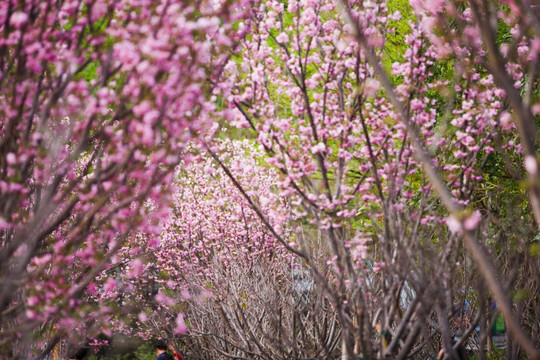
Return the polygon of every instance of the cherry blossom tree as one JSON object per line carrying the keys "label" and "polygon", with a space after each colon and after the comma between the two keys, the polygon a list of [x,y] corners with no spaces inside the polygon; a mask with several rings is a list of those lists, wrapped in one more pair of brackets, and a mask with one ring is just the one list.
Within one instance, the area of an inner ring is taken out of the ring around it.
{"label": "cherry blossom tree", "polygon": [[[534,251],[535,184],[531,183],[531,210],[523,206],[507,220],[508,211],[500,212],[500,194],[508,195],[512,203],[527,203],[523,193],[485,181],[510,175],[515,183],[526,171],[536,174],[532,125],[514,124],[512,116],[516,110],[507,96],[520,97],[531,122],[537,88],[534,24],[534,11],[523,11],[533,5],[510,2],[501,6],[472,1],[468,4],[442,6],[443,2],[412,2],[406,34],[393,35],[402,15],[393,9],[399,2],[369,1],[359,2],[293,1],[265,1],[255,11],[254,20],[241,50],[243,61],[232,59],[225,68],[235,86],[221,94],[236,111],[232,124],[255,137],[267,153],[267,163],[281,173],[280,195],[288,200],[296,226],[296,238],[286,239],[273,232],[280,242],[308,263],[318,285],[334,306],[342,333],[344,358],[397,356],[435,357],[442,347],[447,357],[456,357],[458,349],[471,340],[479,323],[485,343],[490,319],[488,289],[506,321],[516,357],[520,348],[531,358],[538,358],[538,335],[537,276],[531,283],[511,281],[512,277],[529,277],[538,266],[538,255]],[[515,39],[514,43],[504,40],[495,44],[514,57],[498,65],[482,40],[505,31]],[[313,244],[320,240],[326,245],[326,262],[333,270],[326,274],[315,260]],[[526,291],[520,299],[508,298],[507,290]],[[511,92],[500,80],[511,79]],[[508,239],[519,239],[517,247],[508,243]],[[397,51],[399,55],[393,63],[389,56]],[[486,283],[477,280],[477,270]],[[529,69],[530,77],[525,77],[523,69]]]}
{"label": "cherry blossom tree", "polygon": [[[509,1],[502,5],[493,2],[472,0],[463,4],[436,2],[429,4],[411,1],[419,19],[425,35],[434,50],[434,59],[439,61],[448,57],[451,48],[455,49],[458,56],[456,74],[461,78],[479,82],[484,85],[495,84],[482,92],[476,88],[468,89],[470,81],[465,89],[467,98],[465,111],[477,103],[479,97],[489,98],[492,93],[509,107],[510,112],[500,111],[492,113],[500,118],[500,131],[513,130],[520,140],[515,149],[522,157],[521,161],[527,173],[530,207],[536,221],[536,227],[540,226],[538,204],[536,144],[538,139],[534,118],[537,113],[538,89],[537,43],[540,36],[537,18],[535,14],[539,4],[517,1]],[[447,223],[449,227],[462,235],[476,265],[491,291],[505,319],[513,341],[517,343],[509,355],[517,358],[519,351],[518,346],[531,358],[540,358],[538,342],[538,315],[535,309],[520,320],[521,298],[517,302],[518,311],[515,311],[512,299],[508,297],[504,282],[497,278],[499,271],[493,264],[493,260],[477,241],[478,233],[473,232],[481,215],[464,215],[463,205],[470,205],[459,201],[455,190],[451,192],[430,164],[430,156],[419,141],[417,130],[412,122],[403,100],[393,89],[372,52],[368,48],[367,35],[360,22],[355,20],[352,12],[346,11],[349,18],[355,24],[355,35],[385,86],[386,91],[411,134],[417,159],[421,162],[437,194],[450,214]],[[538,266],[538,257],[534,255],[534,240],[530,234],[529,239],[520,244],[525,253],[523,264],[516,264],[512,271],[527,276],[528,272]],[[461,129],[456,132],[463,145],[470,146],[471,142],[466,134],[475,132],[474,127],[486,126],[481,116],[451,124]],[[513,165],[508,166],[516,178],[520,176]],[[539,283],[537,282],[526,290],[535,292]],[[462,90],[460,84],[453,84],[457,93]],[[515,141],[511,140],[503,146],[513,147]],[[494,101],[500,107],[500,101]],[[515,291],[523,291],[518,287]]]}
{"label": "cherry blossom tree", "polygon": [[[193,359],[212,359],[226,357],[256,357],[272,359],[291,359],[312,356],[319,358],[330,357],[337,349],[339,330],[331,307],[314,285],[309,273],[278,243],[234,185],[208,154],[204,153],[181,166],[173,199],[172,214],[156,240],[160,242],[153,251],[144,251],[143,243],[149,241],[144,234],[133,239],[118,254],[119,263],[106,270],[104,278],[108,278],[112,272],[118,273],[116,288],[99,290],[89,299],[100,303],[110,310],[107,321],[98,328],[101,332],[108,322],[110,329],[145,338],[159,337],[177,345],[181,352]],[[243,187],[252,197],[275,230],[284,237],[291,236],[287,224],[288,210],[274,190],[277,174],[260,163],[262,153],[249,140],[239,141],[216,141],[215,149]],[[114,303],[123,308],[130,308],[131,317],[115,308]]]}
{"label": "cherry blossom tree", "polygon": [[[159,234],[158,224],[166,214],[174,169],[182,157],[188,140],[212,130],[212,114],[219,114],[209,90],[219,79],[228,51],[244,33],[238,22],[246,16],[249,1],[10,1],[0,3],[0,246],[0,356],[27,359],[30,346],[45,353],[81,320],[91,321],[90,310],[80,306],[82,294],[95,288],[94,280],[114,259],[118,251],[134,233]],[[106,281],[106,288],[115,288],[115,279]],[[140,244],[151,248],[158,244]]]}

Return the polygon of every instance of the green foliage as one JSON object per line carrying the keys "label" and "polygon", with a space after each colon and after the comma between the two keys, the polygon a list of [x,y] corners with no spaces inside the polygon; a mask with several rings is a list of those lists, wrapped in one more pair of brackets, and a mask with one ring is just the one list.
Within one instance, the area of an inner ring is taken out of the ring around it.
{"label": "green foliage", "polygon": [[391,66],[393,62],[398,62],[402,59],[407,47],[405,40],[405,36],[411,32],[409,22],[411,21],[415,22],[416,18],[410,5],[409,4],[408,0],[389,0],[388,5],[389,13],[394,13],[395,11],[399,11],[401,15],[401,19],[399,21],[389,20],[389,26],[395,29],[392,33],[386,34],[386,42],[384,52],[383,61],[382,61],[384,69],[389,73],[391,70]]}
{"label": "green foliage", "polygon": [[79,78],[82,78],[89,83],[93,80],[97,79],[98,77],[98,70],[99,64],[96,62],[92,62],[86,66],[78,75]]}
{"label": "green foliage", "polygon": [[[499,21],[497,28],[497,32],[496,41],[497,45],[501,45],[503,43],[510,43],[512,40],[512,36],[510,32],[510,26],[503,21]],[[499,9],[506,13],[510,12],[511,11],[507,5],[498,4]]]}
{"label": "green foliage", "polygon": [[156,355],[155,349],[152,343],[150,342],[146,342],[137,349],[133,354],[134,354],[136,359],[145,360],[154,360],[155,358],[155,353]]}
{"label": "green foliage", "polygon": [[104,354],[100,354],[102,353],[94,354],[92,353],[88,358],[88,360],[156,360],[156,352],[152,342],[150,341],[146,341],[135,350],[127,353],[121,354],[111,354],[104,350]]}

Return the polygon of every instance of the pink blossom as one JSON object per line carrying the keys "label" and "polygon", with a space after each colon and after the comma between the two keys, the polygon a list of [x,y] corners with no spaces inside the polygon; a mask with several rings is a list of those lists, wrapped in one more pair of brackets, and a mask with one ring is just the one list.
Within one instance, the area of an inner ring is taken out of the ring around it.
{"label": "pink blossom", "polygon": [[276,41],[279,43],[286,43],[289,39],[287,34],[283,32],[276,37]]}
{"label": "pink blossom", "polygon": [[443,0],[410,0],[409,2],[411,6],[415,11],[420,12],[425,11],[429,13],[436,13],[444,10],[445,1]]}
{"label": "pink blossom", "polygon": [[186,333],[188,329],[186,323],[185,325],[184,315],[183,313],[179,313],[177,317],[175,322],[176,324],[175,330],[174,330],[176,334],[184,334]]}
{"label": "pink blossom", "polygon": [[148,315],[144,312],[140,312],[138,315],[138,319],[143,323],[147,322],[149,319]]}
{"label": "pink blossom", "polygon": [[167,296],[160,292],[154,296],[155,301],[159,304],[163,304],[166,303],[167,299]]}
{"label": "pink blossom", "polygon": [[472,215],[468,216],[463,222],[463,226],[465,230],[473,230],[477,227],[480,222],[482,218],[480,211],[476,210],[478,211],[474,211]]}
{"label": "pink blossom", "polygon": [[391,15],[391,19],[395,21],[399,21],[402,17],[401,13],[399,13],[401,12],[397,10]]}
{"label": "pink blossom", "polygon": [[40,257],[34,257],[32,260],[33,263],[38,266],[41,266],[46,264],[49,263],[52,257],[51,254],[46,254]]}
{"label": "pink blossom", "polygon": [[374,265],[373,270],[374,272],[378,272],[380,271],[386,267],[386,264],[383,262],[375,262]]}
{"label": "pink blossom", "polygon": [[89,284],[87,288],[87,292],[90,294],[95,294],[97,290],[97,285],[93,282]]}
{"label": "pink blossom", "polygon": [[6,159],[7,163],[10,165],[16,165],[17,161],[16,155],[15,154],[10,152],[10,153],[7,154]]}
{"label": "pink blossom", "polygon": [[38,314],[37,312],[33,310],[27,309],[25,313],[26,317],[31,320],[35,320],[38,319]]}
{"label": "pink blossom", "polygon": [[28,306],[32,307],[38,305],[40,302],[39,298],[35,296],[30,296],[29,298],[28,296],[27,302]]}
{"label": "pink blossom", "polygon": [[129,41],[125,40],[114,45],[113,50],[114,50],[116,59],[121,62],[123,67],[127,70],[134,68],[140,59],[140,56],[135,45]]}
{"label": "pink blossom", "polygon": [[504,111],[500,116],[500,124],[502,129],[505,130],[509,130],[511,129],[513,125],[512,121],[512,117],[508,112]]}
{"label": "pink blossom", "polygon": [[[0,230],[3,230],[11,228],[12,225],[8,222],[2,217],[0,215]],[[20,246],[19,248],[21,248]]]}
{"label": "pink blossom", "polygon": [[326,150],[326,146],[321,142],[318,143],[318,144],[311,147],[311,152],[314,154],[321,153],[319,152],[324,152]]}
{"label": "pink blossom", "polygon": [[142,260],[139,258],[137,258],[131,261],[131,263],[129,277],[133,277],[132,278],[140,276],[142,274],[144,267]]}
{"label": "pink blossom", "polygon": [[13,13],[10,18],[10,25],[11,25],[16,28],[20,28],[25,24],[26,24],[28,20],[28,16],[27,14],[23,12],[18,11],[14,13]]}
{"label": "pink blossom", "polygon": [[108,278],[105,283],[103,287],[105,291],[109,292],[114,291],[117,285],[117,284],[116,280],[112,279],[113,278]]}
{"label": "pink blossom", "polygon": [[189,300],[191,298],[191,294],[189,290],[187,289],[183,289],[181,292],[181,297],[185,300]]}
{"label": "pink blossom", "polygon": [[455,234],[459,234],[461,233],[463,228],[461,223],[454,215],[450,215],[446,220],[446,224],[448,227],[451,233]]}
{"label": "pink blossom", "polygon": [[370,78],[366,80],[364,88],[365,95],[369,97],[374,97],[379,89],[380,89],[380,84],[378,80],[371,78]]}
{"label": "pink blossom", "polygon": [[524,164],[525,168],[528,173],[533,175],[537,173],[538,171],[538,164],[536,158],[530,155],[528,155],[525,157]]}

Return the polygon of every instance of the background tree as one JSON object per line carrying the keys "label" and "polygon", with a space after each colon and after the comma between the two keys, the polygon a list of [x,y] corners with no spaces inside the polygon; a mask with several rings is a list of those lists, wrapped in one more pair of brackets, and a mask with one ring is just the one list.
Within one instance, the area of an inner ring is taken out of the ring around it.
{"label": "background tree", "polygon": [[[144,234],[133,239],[118,254],[119,263],[105,272],[119,274],[118,286],[112,291],[98,291],[92,298],[102,304],[101,308],[110,308],[110,329],[145,338],[159,337],[176,344],[183,354],[194,359],[212,359],[226,357],[289,359],[310,357],[327,358],[335,352],[340,332],[328,302],[316,290],[310,275],[275,239],[221,169],[217,168],[211,157],[205,154],[182,166],[178,176],[171,217],[163,227],[158,239],[159,243],[153,251],[144,251],[142,244],[148,242]],[[276,174],[273,170],[260,165],[261,152],[248,141],[218,141],[215,148],[248,192],[255,196],[260,209],[281,235],[287,237],[291,234],[287,224],[287,209],[274,191]],[[118,306],[131,308],[132,318],[123,316]]]}

